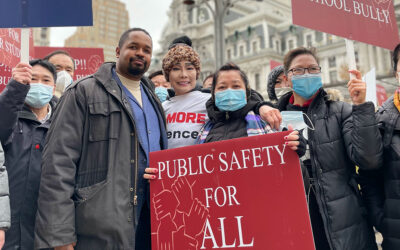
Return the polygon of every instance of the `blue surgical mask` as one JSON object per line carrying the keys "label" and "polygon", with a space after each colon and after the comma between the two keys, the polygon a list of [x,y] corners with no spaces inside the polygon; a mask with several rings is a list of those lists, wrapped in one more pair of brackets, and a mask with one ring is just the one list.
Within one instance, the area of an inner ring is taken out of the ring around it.
{"label": "blue surgical mask", "polygon": [[282,121],[281,126],[284,127],[288,128],[288,126],[289,124],[293,126],[293,129],[298,130],[299,130],[303,129],[307,127],[307,125],[304,121],[303,114],[303,112],[299,111],[282,111],[281,114],[282,117]]}
{"label": "blue surgical mask", "polygon": [[321,74],[305,74],[303,75],[293,75],[291,80],[293,84],[293,90],[295,93],[308,100],[309,99],[322,87],[322,81]]}
{"label": "blue surgical mask", "polygon": [[44,106],[49,103],[53,96],[53,87],[40,83],[34,83],[30,84],[30,89],[25,99],[25,103],[34,108],[40,108]]}
{"label": "blue surgical mask", "polygon": [[168,92],[166,88],[162,87],[156,87],[155,89],[155,93],[158,97],[159,98],[161,103],[162,103],[166,100],[168,96]]}
{"label": "blue surgical mask", "polygon": [[247,103],[245,90],[241,89],[236,90],[230,89],[228,89],[223,91],[217,92],[215,94],[215,104],[220,111],[235,111],[240,109],[244,107]]}

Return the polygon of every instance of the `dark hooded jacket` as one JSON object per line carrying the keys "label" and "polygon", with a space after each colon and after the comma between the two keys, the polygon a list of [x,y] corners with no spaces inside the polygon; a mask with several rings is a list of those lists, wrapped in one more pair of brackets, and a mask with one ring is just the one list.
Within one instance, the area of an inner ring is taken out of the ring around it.
{"label": "dark hooded jacket", "polygon": [[[0,96],[0,137],[5,153],[5,163],[8,172],[11,214],[11,228],[6,232],[4,249],[33,249],[34,245],[34,233],[35,217],[37,209],[37,202],[41,171],[42,151],[45,144],[45,138],[51,122],[51,118],[42,124],[37,119],[34,113],[24,104],[26,96],[30,88],[29,85],[24,85],[12,79]],[[53,115],[57,99],[53,98],[50,103]]]}
{"label": "dark hooded jacket", "polygon": [[[370,142],[375,141],[379,134],[378,126],[374,116],[374,107],[372,103],[366,103],[355,106],[342,102],[329,101],[326,97],[326,92],[321,88],[307,110],[307,114],[314,126],[315,130],[308,129],[308,143],[310,150],[312,176],[314,180],[315,196],[322,219],[323,226],[330,249],[335,250],[362,250],[377,249],[372,228],[367,221],[367,212],[361,198],[355,176],[355,164],[365,169],[376,169],[381,165],[382,145]],[[292,93],[287,93],[278,101],[278,107],[281,112],[287,109]]]}
{"label": "dark hooded jacket", "polygon": [[383,167],[378,170],[369,171],[365,170],[360,170],[360,180],[363,197],[367,205],[370,220],[373,224],[383,235],[383,241],[382,246],[384,250],[396,250],[400,249],[400,162],[400,113],[395,106],[393,102],[393,96],[382,105],[376,114],[377,119],[382,136],[384,152],[383,155]]}

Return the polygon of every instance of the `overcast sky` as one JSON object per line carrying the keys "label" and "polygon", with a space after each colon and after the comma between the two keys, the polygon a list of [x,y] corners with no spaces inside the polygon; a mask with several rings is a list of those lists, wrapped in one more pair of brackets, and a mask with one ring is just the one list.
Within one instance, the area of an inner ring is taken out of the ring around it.
{"label": "overcast sky", "polygon": [[[154,43],[154,50],[157,50],[159,47],[158,41],[161,36],[162,29],[167,21],[167,12],[172,1],[173,0],[119,0],[125,2],[129,13],[130,19],[130,27],[140,27],[146,29],[152,35]],[[66,28],[51,28],[51,37],[50,46],[64,46],[64,40],[74,33],[77,28],[71,27]]]}

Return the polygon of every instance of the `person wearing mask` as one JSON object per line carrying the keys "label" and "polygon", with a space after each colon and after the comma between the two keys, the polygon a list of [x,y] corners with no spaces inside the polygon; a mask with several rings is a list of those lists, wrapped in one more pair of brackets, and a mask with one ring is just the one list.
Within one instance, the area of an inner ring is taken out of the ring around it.
{"label": "person wearing mask", "polygon": [[12,71],[12,78],[0,96],[0,113],[2,117],[0,121],[0,138],[4,151],[9,180],[9,186],[11,213],[11,228],[6,232],[4,249],[34,249],[34,230],[38,193],[41,174],[42,153],[47,133],[50,126],[56,105],[55,96],[53,98],[55,82],[57,77],[55,67],[47,61],[39,60],[32,60],[29,64],[19,63]]}
{"label": "person wearing mask", "polygon": [[322,86],[321,71],[317,57],[313,50],[302,48],[297,48],[288,52],[284,58],[285,77],[293,90],[280,98],[277,105],[282,114],[282,126],[293,125],[294,129],[302,130],[303,134],[307,141],[307,147],[306,154],[300,159],[308,171],[310,179],[310,189],[308,193],[309,210],[316,248],[318,250],[335,249],[362,250],[377,249],[373,230],[366,218],[365,207],[362,203],[357,183],[355,177],[355,165],[365,169],[377,169],[381,163],[382,148],[380,144],[373,143],[379,135],[379,130],[374,115],[374,105],[370,102],[365,102],[366,90],[366,84],[362,81],[359,72],[349,71],[357,76],[348,83],[348,88],[353,104],[329,100]]}
{"label": "person wearing mask", "polygon": [[165,119],[161,104],[155,95],[153,86],[147,77],[143,77],[150,66],[153,46],[152,38],[146,30],[139,28],[132,28],[122,33],[116,51],[116,63],[110,62],[103,64],[96,73],[76,82],[68,88],[61,99],[54,117],[54,121],[49,132],[43,154],[42,175],[39,192],[38,207],[35,232],[35,248],[52,248],[56,250],[89,249],[130,249],[151,250],[149,182],[143,179],[144,169],[149,165],[149,153],[167,148],[167,141],[165,127]]}
{"label": "person wearing mask", "polygon": [[10,226],[11,220],[10,215],[10,211],[9,192],[8,177],[6,169],[4,165],[4,152],[0,142],[0,248],[1,250],[4,245],[5,239],[5,232]]}
{"label": "person wearing mask", "polygon": [[[383,143],[383,162],[382,167],[378,170],[359,170],[359,178],[364,201],[366,202],[370,221],[378,231],[382,233],[383,238],[382,247],[385,250],[395,250],[400,249],[400,188],[400,87],[395,92],[379,109],[376,114],[377,119],[381,133],[381,137],[377,137],[375,141],[369,143],[374,144]],[[400,43],[394,49],[392,58],[396,80],[400,83]]]}
{"label": "person wearing mask", "polygon": [[43,60],[49,61],[51,63],[55,66],[57,73],[63,71],[67,72],[71,77],[72,78],[74,77],[75,69],[75,62],[74,60],[67,51],[61,50],[56,50],[44,57]]}
{"label": "person wearing mask", "polygon": [[169,95],[168,91],[171,87],[170,83],[166,80],[161,70],[158,71],[156,71],[149,75],[149,79],[154,83],[155,88],[155,92],[161,102],[162,103],[168,99]]}
{"label": "person wearing mask", "polygon": [[55,90],[55,96],[60,97],[64,92],[67,87],[72,84],[75,70],[75,62],[68,52],[63,50],[56,50],[42,59],[48,61],[53,64],[56,68],[57,74],[57,80]]}
{"label": "person wearing mask", "polygon": [[269,100],[274,103],[277,103],[279,98],[285,94],[291,91],[291,89],[285,77],[283,65],[280,65],[271,70],[270,74],[268,76],[267,90],[268,94]]}
{"label": "person wearing mask", "polygon": [[[274,132],[268,124],[267,124],[257,115],[253,111],[257,103],[249,102],[251,91],[246,74],[236,65],[231,62],[222,66],[213,77],[211,88],[212,97],[208,100],[206,104],[209,120],[201,130],[198,140],[198,144],[226,140],[243,137],[260,135]],[[304,153],[305,145],[299,146],[299,131],[293,131],[291,134],[285,137],[289,147],[293,150],[297,150],[301,157]]]}

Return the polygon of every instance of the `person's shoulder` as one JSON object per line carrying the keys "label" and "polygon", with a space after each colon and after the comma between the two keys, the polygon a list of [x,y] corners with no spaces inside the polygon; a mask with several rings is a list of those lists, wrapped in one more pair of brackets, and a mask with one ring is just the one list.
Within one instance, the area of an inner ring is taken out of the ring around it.
{"label": "person's shoulder", "polygon": [[211,94],[209,93],[196,90],[196,91],[191,92],[191,95],[196,97],[197,98],[208,100],[211,96]]}

